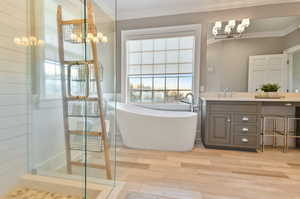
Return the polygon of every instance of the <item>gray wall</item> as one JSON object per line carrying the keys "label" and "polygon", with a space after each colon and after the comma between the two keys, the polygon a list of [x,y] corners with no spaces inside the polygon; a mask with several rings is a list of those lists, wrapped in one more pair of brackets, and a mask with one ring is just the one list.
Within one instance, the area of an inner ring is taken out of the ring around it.
{"label": "gray wall", "polygon": [[291,16],[300,15],[300,3],[285,3],[287,4],[271,5],[243,8],[234,9],[219,11],[197,13],[168,16],[157,17],[136,19],[119,21],[117,24],[117,82],[117,91],[121,90],[121,35],[121,30],[126,30],[157,27],[170,26],[182,25],[191,24],[202,24],[202,37],[201,62],[200,77],[201,85],[205,85],[206,81],[206,59],[207,37],[206,39],[207,31],[207,24],[214,21],[219,20],[240,19],[248,17],[251,18],[265,18],[274,17]]}
{"label": "gray wall", "polygon": [[206,91],[220,91],[225,88],[229,88],[233,91],[240,92],[248,92],[248,70],[249,56],[268,54],[281,54],[284,49],[284,44],[285,38],[256,38],[250,39],[228,40],[221,41],[208,45],[207,52],[207,67],[213,69],[213,71],[205,71],[207,77],[206,86]]}
{"label": "gray wall", "polygon": [[291,48],[292,47],[296,45],[300,45],[300,29],[297,29],[297,30],[293,32],[286,36],[285,43],[285,49]]}

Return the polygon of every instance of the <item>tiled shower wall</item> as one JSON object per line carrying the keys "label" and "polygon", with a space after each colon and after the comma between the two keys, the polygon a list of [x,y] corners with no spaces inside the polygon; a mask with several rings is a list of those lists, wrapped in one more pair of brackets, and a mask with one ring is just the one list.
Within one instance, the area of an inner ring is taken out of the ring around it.
{"label": "tiled shower wall", "polygon": [[0,82],[0,165],[0,196],[5,192],[11,188],[17,183],[18,177],[25,173],[27,169],[27,147],[29,121],[28,95],[29,87],[28,89],[27,62],[26,48],[14,44],[14,37],[19,36],[26,36],[27,25],[26,0],[1,0],[0,3]]}

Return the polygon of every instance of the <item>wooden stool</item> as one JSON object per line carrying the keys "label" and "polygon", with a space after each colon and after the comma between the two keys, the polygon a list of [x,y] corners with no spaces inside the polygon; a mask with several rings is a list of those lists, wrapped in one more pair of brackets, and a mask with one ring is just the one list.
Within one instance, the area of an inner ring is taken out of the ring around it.
{"label": "wooden stool", "polygon": [[[261,151],[264,152],[265,146],[265,137],[272,137],[273,139],[272,145],[274,149],[275,148],[277,147],[277,137],[279,136],[283,138],[284,142],[283,152],[286,148],[286,142],[287,144],[286,138],[287,140],[286,131],[286,120],[287,120],[285,116],[273,115],[263,115],[262,118],[262,123],[261,142]],[[272,122],[272,129],[271,131],[266,128],[268,120]],[[283,128],[282,130],[278,130],[278,122],[282,122],[283,126]]]}
{"label": "wooden stool", "polygon": [[297,139],[299,138],[300,140],[300,135],[297,135],[296,132],[296,122],[300,122],[300,118],[290,117],[288,117],[287,122],[287,130],[285,142],[285,152],[288,152],[289,147],[288,144],[289,139]]}

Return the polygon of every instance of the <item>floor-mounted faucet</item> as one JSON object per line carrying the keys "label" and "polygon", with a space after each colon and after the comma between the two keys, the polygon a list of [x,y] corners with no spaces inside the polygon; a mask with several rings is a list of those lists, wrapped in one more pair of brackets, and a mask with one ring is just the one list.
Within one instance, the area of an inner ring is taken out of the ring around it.
{"label": "floor-mounted faucet", "polygon": [[[193,112],[195,111],[195,98],[193,93],[191,92],[189,93],[187,93],[183,99],[180,101],[182,102],[190,105],[190,111]],[[191,100],[189,103],[188,98],[190,96],[191,96]]]}

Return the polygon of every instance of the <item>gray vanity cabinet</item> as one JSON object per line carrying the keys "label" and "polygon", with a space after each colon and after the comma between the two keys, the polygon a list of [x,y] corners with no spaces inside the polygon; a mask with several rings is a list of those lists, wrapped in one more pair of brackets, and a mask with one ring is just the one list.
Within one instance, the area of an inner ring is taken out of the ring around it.
{"label": "gray vanity cabinet", "polygon": [[256,150],[258,146],[259,135],[260,129],[260,103],[242,102],[208,102],[210,101],[202,103],[202,136],[205,147],[216,148],[230,148],[252,150]]}
{"label": "gray vanity cabinet", "polygon": [[230,120],[230,115],[226,113],[210,113],[208,116],[208,124],[207,129],[209,133],[207,136],[207,142],[210,144],[221,146],[230,144],[230,138],[231,132],[230,134],[231,128]]}

